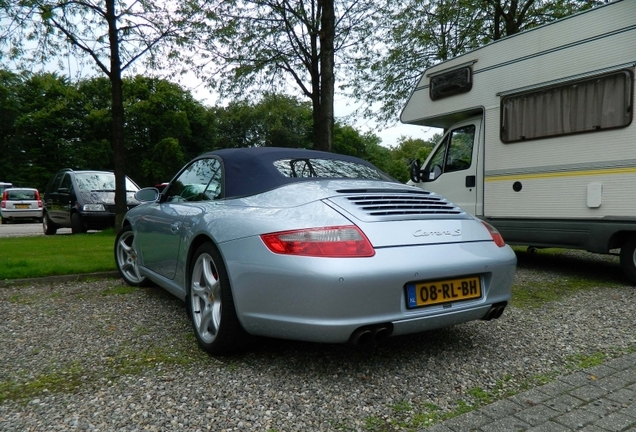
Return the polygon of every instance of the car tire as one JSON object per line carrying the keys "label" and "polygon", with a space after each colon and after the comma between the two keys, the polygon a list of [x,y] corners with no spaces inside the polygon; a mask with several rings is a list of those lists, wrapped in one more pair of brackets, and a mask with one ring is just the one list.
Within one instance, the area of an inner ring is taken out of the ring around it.
{"label": "car tire", "polygon": [[121,276],[128,285],[135,286],[149,286],[153,284],[150,281],[139,273],[137,258],[137,253],[133,245],[134,233],[130,226],[124,226],[119,232],[116,237],[114,251],[116,266]]}
{"label": "car tire", "polygon": [[199,246],[193,256],[190,268],[188,292],[186,298],[186,305],[193,329],[199,345],[205,351],[214,355],[225,354],[239,350],[245,346],[247,341],[247,334],[243,329],[238,319],[236,312],[228,275],[220,253],[210,241]]}
{"label": "car tire", "polygon": [[56,234],[57,230],[57,229],[56,225],[52,222],[48,216],[49,215],[45,213],[43,217],[43,231],[45,235],[52,235]]}
{"label": "car tire", "polygon": [[636,284],[636,236],[632,236],[625,241],[621,247],[620,254],[620,264],[622,269],[624,273],[629,279],[633,284]]}
{"label": "car tire", "polygon": [[71,216],[71,226],[72,234],[77,234],[86,233],[87,230],[85,228],[82,219],[81,215],[77,213],[73,213]]}

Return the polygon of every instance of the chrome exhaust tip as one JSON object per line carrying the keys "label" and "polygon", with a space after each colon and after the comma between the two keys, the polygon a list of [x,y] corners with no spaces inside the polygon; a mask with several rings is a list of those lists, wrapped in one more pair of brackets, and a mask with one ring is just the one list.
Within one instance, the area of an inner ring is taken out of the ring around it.
{"label": "chrome exhaust tip", "polygon": [[388,339],[391,335],[393,330],[392,324],[388,323],[361,327],[355,330],[348,341],[353,345],[362,346],[381,343]]}
{"label": "chrome exhaust tip", "polygon": [[507,302],[503,302],[501,303],[493,304],[486,313],[481,319],[482,320],[488,321],[493,319],[497,319],[501,317],[507,304]]}

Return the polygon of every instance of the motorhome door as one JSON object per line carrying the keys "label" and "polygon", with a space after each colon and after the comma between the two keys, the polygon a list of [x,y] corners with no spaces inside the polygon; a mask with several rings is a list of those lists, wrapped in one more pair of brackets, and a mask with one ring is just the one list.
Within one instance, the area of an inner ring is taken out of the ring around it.
{"label": "motorhome door", "polygon": [[474,215],[482,208],[477,205],[478,193],[478,182],[483,181],[477,177],[478,169],[478,156],[481,118],[455,125],[447,131],[425,163],[421,172],[419,187],[438,193],[458,205],[464,210]]}

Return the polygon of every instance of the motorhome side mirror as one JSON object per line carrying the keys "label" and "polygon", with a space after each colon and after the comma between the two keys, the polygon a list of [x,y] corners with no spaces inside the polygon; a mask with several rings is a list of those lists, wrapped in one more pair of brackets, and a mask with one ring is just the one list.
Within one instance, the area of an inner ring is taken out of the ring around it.
{"label": "motorhome side mirror", "polygon": [[411,181],[417,183],[421,182],[421,171],[420,167],[422,162],[418,159],[416,159],[411,162],[410,169],[410,177]]}

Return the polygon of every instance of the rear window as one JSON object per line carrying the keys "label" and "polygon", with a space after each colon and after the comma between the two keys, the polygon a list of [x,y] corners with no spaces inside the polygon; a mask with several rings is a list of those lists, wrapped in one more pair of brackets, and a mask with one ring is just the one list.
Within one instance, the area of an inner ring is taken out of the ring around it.
{"label": "rear window", "polygon": [[32,190],[7,190],[7,200],[15,201],[20,200],[37,200],[36,191]]}
{"label": "rear window", "polygon": [[349,161],[331,159],[303,158],[301,159],[281,159],[274,162],[274,165],[283,176],[291,178],[338,178],[361,179],[384,180],[390,180],[390,178],[380,171],[369,166]]}

